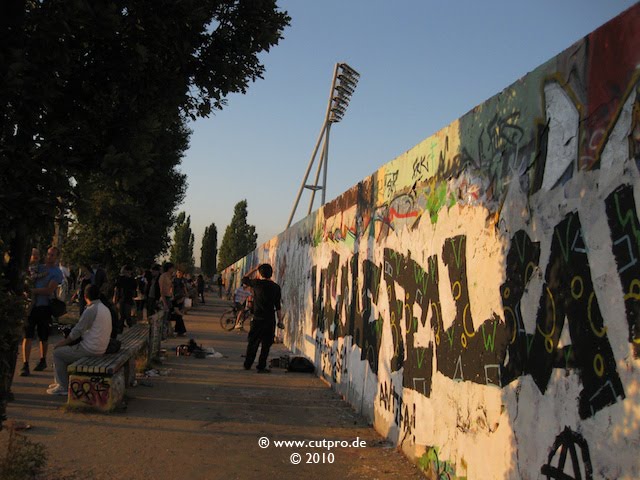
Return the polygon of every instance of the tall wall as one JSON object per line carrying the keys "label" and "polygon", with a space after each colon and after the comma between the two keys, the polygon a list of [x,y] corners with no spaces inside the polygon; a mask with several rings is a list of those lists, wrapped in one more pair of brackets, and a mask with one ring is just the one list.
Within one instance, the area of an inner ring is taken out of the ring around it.
{"label": "tall wall", "polygon": [[370,418],[380,433],[397,443],[408,456],[432,474],[473,479],[564,478],[640,478],[640,224],[637,217],[640,194],[640,5],[636,5],[472,111],[390,162],[333,201],[267,243],[236,265],[242,271],[255,262],[270,261],[283,291],[287,323],[283,341],[293,350],[313,359],[320,373],[354,406]]}

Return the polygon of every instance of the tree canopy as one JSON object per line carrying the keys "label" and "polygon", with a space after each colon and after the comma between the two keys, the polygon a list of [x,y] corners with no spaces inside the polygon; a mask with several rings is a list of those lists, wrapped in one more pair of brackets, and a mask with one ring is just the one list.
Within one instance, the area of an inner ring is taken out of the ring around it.
{"label": "tree canopy", "polygon": [[170,261],[181,268],[188,272],[192,272],[194,265],[193,251],[194,247],[194,236],[190,227],[190,217],[181,211],[177,218],[174,230],[174,236],[173,243],[171,247],[171,252]]}
{"label": "tree canopy", "polygon": [[213,276],[216,272],[217,256],[217,229],[214,222],[210,226],[206,227],[203,236],[201,250],[201,269],[203,274],[209,277]]}
{"label": "tree canopy", "polygon": [[[264,68],[258,56],[278,43],[291,18],[270,0],[5,0],[0,3],[0,200],[0,277],[5,277],[7,291],[19,291],[30,245],[52,233],[54,220],[70,223],[68,241],[62,245],[63,255],[86,261],[98,261],[113,269],[127,261],[147,265],[158,255],[166,251],[175,210],[183,198],[187,181],[177,168],[188,145],[189,133],[185,122],[222,109],[229,94],[246,92],[249,83],[263,77]],[[17,323],[17,318],[1,317],[0,322]],[[0,381],[0,399],[5,394],[5,383]],[[6,363],[6,351],[0,353],[0,364]]]}
{"label": "tree canopy", "polygon": [[[122,211],[138,209],[138,218],[162,204],[161,226],[166,232],[141,232],[153,245],[156,255],[166,248],[168,231],[174,219],[172,213],[184,195],[184,180],[175,170],[188,142],[188,134],[180,136],[178,147],[162,145],[167,132],[185,131],[185,119],[201,117],[223,107],[228,94],[246,92],[249,83],[263,76],[264,67],[257,56],[277,44],[290,20],[286,13],[278,10],[275,0],[183,0],[158,0],[151,5],[144,0],[47,0],[43,1],[7,0],[0,4],[0,170],[4,171],[0,183],[0,246],[24,265],[27,255],[26,243],[43,225],[51,224],[59,209],[78,224],[99,222],[106,208],[114,207],[116,218]],[[169,183],[172,191],[159,202],[152,192]],[[131,242],[122,238],[115,250],[130,248]],[[83,236],[115,236],[109,231],[87,233]],[[86,204],[101,201],[100,211],[93,211]],[[121,257],[98,249],[92,255]],[[104,248],[98,242],[90,248]]]}
{"label": "tree canopy", "polygon": [[255,226],[247,224],[247,201],[243,200],[235,205],[233,218],[225,231],[219,251],[218,264],[218,272],[222,270],[256,249],[257,245],[257,235],[255,231]]}

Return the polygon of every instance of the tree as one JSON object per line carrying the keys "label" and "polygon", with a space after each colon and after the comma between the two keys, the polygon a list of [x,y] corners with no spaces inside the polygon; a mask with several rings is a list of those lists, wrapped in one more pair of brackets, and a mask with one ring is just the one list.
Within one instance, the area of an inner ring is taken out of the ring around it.
{"label": "tree", "polygon": [[278,43],[290,19],[286,13],[278,11],[275,0],[209,0],[157,1],[152,9],[143,0],[45,1],[6,0],[0,3],[0,172],[0,245],[11,261],[1,269],[9,278],[10,288],[18,288],[20,269],[25,267],[29,240],[40,233],[40,227],[52,223],[58,209],[74,213],[70,216],[80,222],[82,215],[74,211],[77,200],[84,201],[83,184],[96,185],[96,171],[106,171],[105,184],[97,184],[105,191],[113,185],[126,192],[137,187],[132,171],[139,173],[143,182],[155,175],[153,147],[162,137],[163,132],[187,118],[206,116],[223,107],[228,94],[246,92],[249,82],[263,77],[264,68],[257,56]]}
{"label": "tree", "polygon": [[216,272],[217,254],[217,229],[214,222],[210,226],[206,227],[203,235],[201,251],[201,269],[204,275],[211,278]]}
{"label": "tree", "polygon": [[247,224],[247,200],[242,200],[234,206],[234,214],[230,224],[226,228],[219,251],[218,271],[221,271],[257,248],[257,235],[255,232],[255,226]]}
{"label": "tree", "polygon": [[[228,94],[245,92],[250,82],[262,77],[264,68],[257,56],[277,44],[290,20],[286,12],[278,11],[275,0],[190,0],[149,2],[141,0],[49,0],[45,1],[5,0],[0,3],[0,207],[0,277],[5,277],[5,290],[18,293],[31,242],[51,231],[56,215],[72,218],[71,239],[73,253],[117,266],[126,258],[147,263],[166,248],[174,210],[184,194],[185,179],[175,170],[185,148],[161,149],[167,131],[186,145],[189,136],[181,134],[186,119],[206,116],[223,107]],[[2,416],[6,382],[0,382],[0,428]],[[22,319],[2,316],[0,322],[16,323]],[[8,353],[0,350],[0,364]]]}
{"label": "tree", "polygon": [[190,227],[190,217],[186,216],[185,212],[181,212],[177,218],[174,230],[174,237],[173,244],[171,248],[171,252],[170,261],[184,269],[188,272],[192,272],[194,265],[193,251],[194,245],[194,236]]}
{"label": "tree", "polygon": [[103,172],[93,172],[76,189],[78,198],[73,209],[75,219],[64,247],[65,256],[70,263],[78,264],[96,261],[104,265],[110,274],[117,272],[122,265],[127,263],[148,268],[160,253],[167,252],[170,241],[169,233],[177,218],[171,213],[183,199],[186,186],[185,176],[175,169],[187,147],[189,131],[179,122],[170,128],[166,129],[149,154],[154,161],[146,171],[120,168],[118,177],[114,177]]}

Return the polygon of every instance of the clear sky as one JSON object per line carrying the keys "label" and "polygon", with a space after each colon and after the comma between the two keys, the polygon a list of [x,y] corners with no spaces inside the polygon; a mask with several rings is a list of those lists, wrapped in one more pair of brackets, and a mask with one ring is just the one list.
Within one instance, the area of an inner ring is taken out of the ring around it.
{"label": "clear sky", "polygon": [[[326,200],[332,200],[394,158],[496,94],[636,2],[626,0],[278,0],[279,9],[288,11],[292,21],[279,45],[260,57],[266,68],[264,79],[251,84],[246,95],[230,95],[226,108],[209,118],[191,123],[193,134],[180,170],[188,176],[187,198],[179,208],[190,215],[196,244],[194,255],[198,266],[203,228],[215,222],[219,245],[238,201],[248,201],[248,223],[256,226],[258,246],[284,230],[324,119],[335,63],[344,61],[360,73],[360,80],[343,120],[331,128]],[[294,222],[307,214],[310,191],[305,189]],[[308,183],[312,183],[316,162]],[[317,194],[314,210],[319,207]]]}

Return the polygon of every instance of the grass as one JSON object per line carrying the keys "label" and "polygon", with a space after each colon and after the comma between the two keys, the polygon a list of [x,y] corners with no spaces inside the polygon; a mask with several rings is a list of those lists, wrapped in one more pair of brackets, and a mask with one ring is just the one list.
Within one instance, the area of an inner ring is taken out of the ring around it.
{"label": "grass", "polygon": [[41,474],[43,473],[47,463],[47,453],[46,449],[43,445],[30,440],[26,437],[16,432],[12,426],[9,430],[9,437],[6,454],[0,461],[0,477],[4,480],[30,480],[42,478]]}

